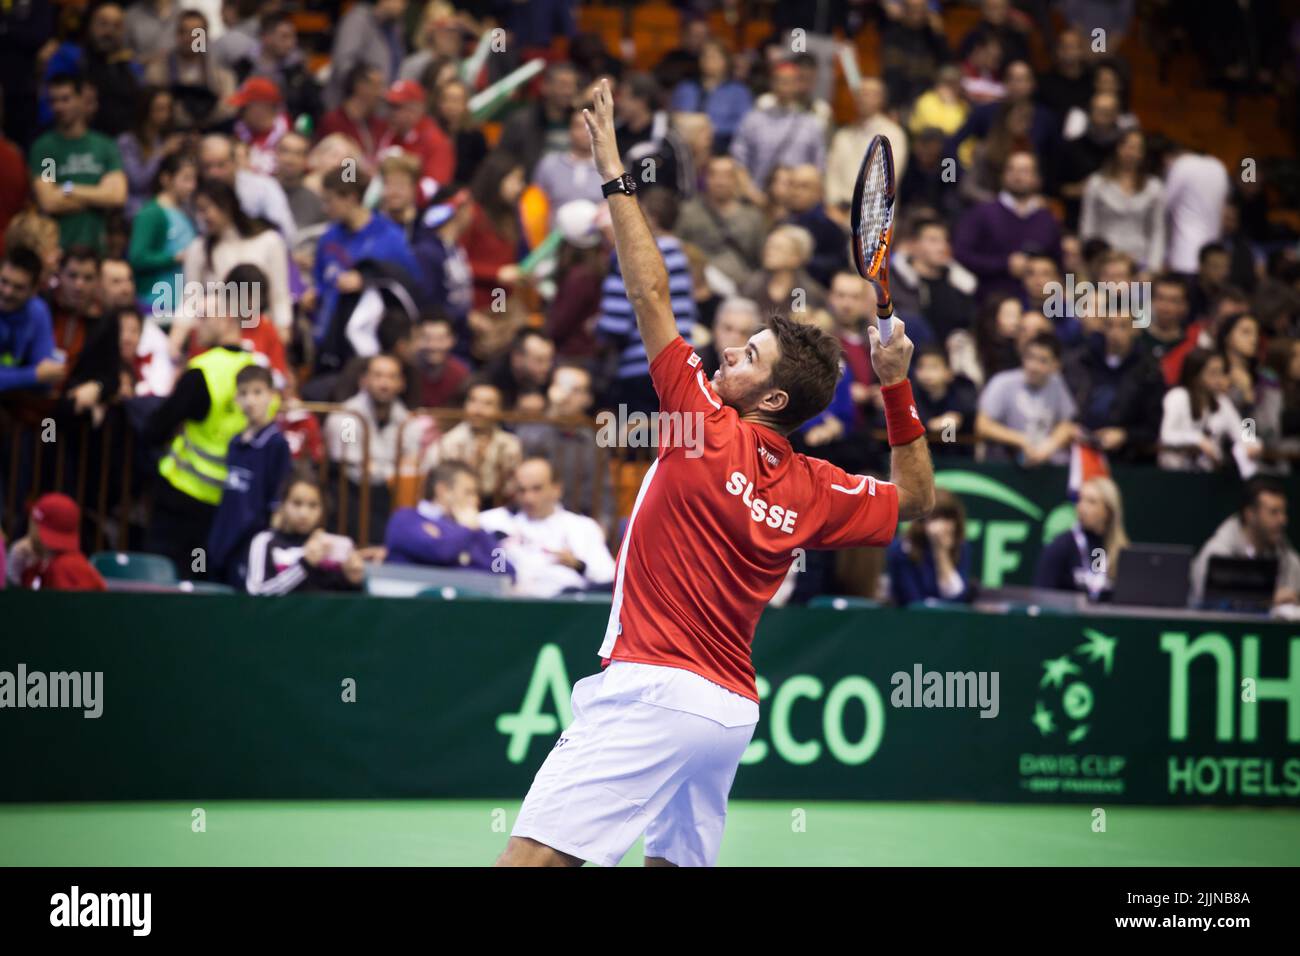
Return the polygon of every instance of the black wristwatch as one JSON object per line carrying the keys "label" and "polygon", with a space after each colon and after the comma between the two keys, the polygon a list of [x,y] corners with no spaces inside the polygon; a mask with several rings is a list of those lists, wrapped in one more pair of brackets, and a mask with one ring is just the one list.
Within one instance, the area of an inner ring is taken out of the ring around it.
{"label": "black wristwatch", "polygon": [[625,172],[623,174],[603,184],[602,189],[602,194],[607,197],[617,193],[633,196],[637,190],[637,183],[629,173]]}

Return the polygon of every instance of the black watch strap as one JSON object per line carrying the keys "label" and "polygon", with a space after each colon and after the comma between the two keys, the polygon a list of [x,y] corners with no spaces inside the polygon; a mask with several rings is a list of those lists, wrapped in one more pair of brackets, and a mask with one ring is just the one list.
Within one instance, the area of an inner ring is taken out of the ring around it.
{"label": "black watch strap", "polygon": [[616,194],[634,195],[636,191],[636,182],[627,172],[607,182],[602,185],[602,194],[607,197]]}

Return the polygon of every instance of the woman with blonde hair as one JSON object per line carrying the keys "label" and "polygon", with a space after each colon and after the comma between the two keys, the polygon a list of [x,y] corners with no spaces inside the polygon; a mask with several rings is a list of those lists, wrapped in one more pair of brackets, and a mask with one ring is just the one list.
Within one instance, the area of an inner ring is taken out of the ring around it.
{"label": "woman with blonde hair", "polygon": [[1077,520],[1070,529],[1060,534],[1045,547],[1039,560],[1035,577],[1035,587],[1085,592],[1093,602],[1102,599],[1112,591],[1121,554],[1129,542],[1124,523],[1121,493],[1115,482],[1108,477],[1096,477],[1083,482],[1076,507]]}
{"label": "woman with blonde hair", "polygon": [[826,305],[826,291],[805,269],[814,252],[814,239],[807,229],[795,225],[783,225],[771,230],[764,243],[761,260],[762,269],[752,274],[740,287],[740,295],[757,303],[763,316],[776,311],[797,320],[806,320],[812,312]]}
{"label": "woman with blonde hair", "polygon": [[28,249],[37,255],[42,265],[42,272],[38,286],[39,291],[50,288],[59,269],[62,257],[59,227],[56,220],[31,208],[14,215],[4,233],[4,246],[6,250],[20,247]]}
{"label": "woman with blonde hair", "polygon": [[[463,57],[463,40],[466,32],[476,36],[483,30],[471,17],[458,11],[453,4],[443,0],[431,0],[423,7],[413,40],[416,50],[405,57],[399,68],[398,79],[423,82],[428,68],[433,62],[446,61],[458,64]],[[431,91],[434,85],[426,85]]]}

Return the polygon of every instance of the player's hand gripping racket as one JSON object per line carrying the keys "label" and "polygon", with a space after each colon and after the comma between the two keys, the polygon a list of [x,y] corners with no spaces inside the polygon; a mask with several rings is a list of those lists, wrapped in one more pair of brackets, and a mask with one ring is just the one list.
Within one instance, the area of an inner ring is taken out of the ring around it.
{"label": "player's hand gripping racket", "polygon": [[895,189],[894,168],[891,145],[886,137],[877,134],[871,141],[859,170],[851,209],[852,249],[855,265],[862,277],[873,283],[877,292],[877,317],[882,342],[888,341],[893,314],[888,275],[888,255],[893,232]]}

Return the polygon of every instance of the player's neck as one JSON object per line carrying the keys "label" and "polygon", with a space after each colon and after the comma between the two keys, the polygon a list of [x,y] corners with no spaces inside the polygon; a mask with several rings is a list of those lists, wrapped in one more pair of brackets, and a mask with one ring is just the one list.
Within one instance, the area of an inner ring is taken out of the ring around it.
{"label": "player's neck", "polygon": [[760,425],[783,438],[788,438],[787,431],[776,423],[769,417],[754,409],[753,411],[745,412],[739,415],[741,420],[752,424]]}

